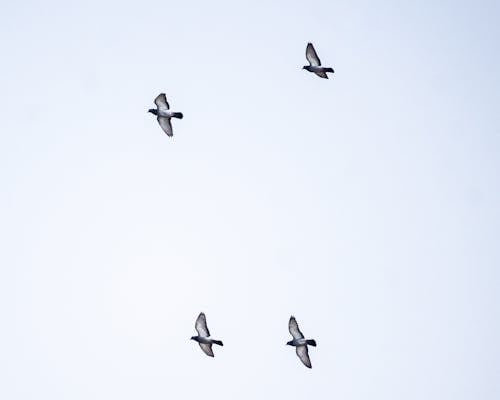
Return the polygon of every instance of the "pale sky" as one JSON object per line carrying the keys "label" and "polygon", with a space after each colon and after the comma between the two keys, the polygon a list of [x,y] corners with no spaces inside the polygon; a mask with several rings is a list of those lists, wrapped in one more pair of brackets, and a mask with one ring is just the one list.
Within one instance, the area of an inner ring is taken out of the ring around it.
{"label": "pale sky", "polygon": [[[34,2],[4,2],[0,9],[0,181],[0,398],[9,400],[182,399],[497,400],[500,396],[500,183],[500,3],[496,1],[282,1],[140,1]],[[289,345],[288,319],[293,313],[305,335],[319,342],[310,352],[313,369],[304,368]],[[166,92],[172,109],[183,112],[184,120],[173,120],[174,138],[166,137],[148,110],[159,92]],[[191,338],[197,313],[205,311],[212,335],[225,341],[213,360],[205,356]],[[336,69],[332,79],[325,81],[303,70],[306,45],[311,40],[324,64]]]}

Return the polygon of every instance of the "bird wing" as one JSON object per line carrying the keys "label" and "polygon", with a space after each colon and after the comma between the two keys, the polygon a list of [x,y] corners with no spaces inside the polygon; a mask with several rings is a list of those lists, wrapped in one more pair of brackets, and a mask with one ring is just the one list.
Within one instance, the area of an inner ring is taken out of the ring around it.
{"label": "bird wing", "polygon": [[304,337],[300,330],[297,322],[294,316],[291,316],[289,322],[289,331],[293,338],[295,339],[299,339],[304,338]]}
{"label": "bird wing", "polygon": [[321,71],[319,72],[315,72],[316,75],[322,78],[328,79],[328,77],[326,73],[327,72]]}
{"label": "bird wing", "polygon": [[313,66],[320,66],[321,62],[312,44],[313,43],[308,43],[306,49],[306,58],[312,67]]}
{"label": "bird wing", "polygon": [[307,345],[296,346],[296,353],[299,358],[306,367],[311,368],[312,368],[311,362],[309,357]]}
{"label": "bird wing", "polygon": [[163,130],[167,135],[167,136],[171,137],[173,136],[173,132],[170,120],[170,119],[171,118],[158,116],[157,119],[160,125]]}
{"label": "bird wing", "polygon": [[205,354],[211,357],[214,357],[214,354],[212,348],[212,344],[199,343],[199,345]]}
{"label": "bird wing", "polygon": [[[210,332],[207,326],[205,313],[204,315],[203,311],[202,313],[200,313],[197,319],[195,324],[195,328],[198,333],[199,336],[206,337],[210,336]],[[203,345],[202,348],[203,350]]]}
{"label": "bird wing", "polygon": [[166,98],[166,97],[165,93],[161,93],[155,98],[154,102],[156,106],[160,109],[164,109],[168,110],[169,108],[169,104]]}

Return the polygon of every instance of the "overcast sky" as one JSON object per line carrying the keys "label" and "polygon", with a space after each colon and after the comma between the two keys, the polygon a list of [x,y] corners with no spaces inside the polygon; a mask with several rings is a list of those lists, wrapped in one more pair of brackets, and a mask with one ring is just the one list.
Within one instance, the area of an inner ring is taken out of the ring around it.
{"label": "overcast sky", "polygon": [[[500,242],[500,3],[496,1],[245,1],[80,1],[3,2],[0,9],[0,244],[0,399],[74,400],[103,399],[264,399],[491,400],[500,398]],[[319,346],[310,350],[313,370],[306,369],[286,342],[290,339],[286,324],[293,313],[305,335],[316,339]],[[205,311],[212,335],[225,341],[213,360],[205,356],[191,338],[197,313]],[[173,120],[174,138],[166,137],[148,110],[159,92],[165,92],[173,110],[184,112],[184,120]],[[336,70],[331,80],[323,80],[303,70],[306,42],[313,42],[323,63]]]}

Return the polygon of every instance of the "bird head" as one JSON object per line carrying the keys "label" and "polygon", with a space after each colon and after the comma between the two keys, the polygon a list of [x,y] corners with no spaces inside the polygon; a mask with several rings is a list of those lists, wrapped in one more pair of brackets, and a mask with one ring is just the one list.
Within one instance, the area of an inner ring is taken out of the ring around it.
{"label": "bird head", "polygon": [[196,338],[196,336],[193,336],[189,339],[191,340],[195,340]]}
{"label": "bird head", "polygon": [[148,112],[153,114],[156,115],[157,115],[157,110],[155,109],[149,109]]}
{"label": "bird head", "polygon": [[285,344],[292,346],[293,346],[293,341],[290,341]]}

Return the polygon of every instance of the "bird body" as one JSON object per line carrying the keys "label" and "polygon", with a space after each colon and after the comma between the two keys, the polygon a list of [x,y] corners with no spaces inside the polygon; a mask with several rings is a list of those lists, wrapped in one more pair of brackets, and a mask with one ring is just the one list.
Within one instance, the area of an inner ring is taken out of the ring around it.
{"label": "bird body", "polygon": [[157,120],[161,127],[168,136],[173,136],[173,132],[171,122],[171,118],[175,118],[182,119],[184,115],[180,112],[175,112],[170,110],[169,104],[164,93],[162,93],[155,98],[154,102],[157,107],[156,109],[150,109],[147,111],[157,116]]}
{"label": "bird body", "polygon": [[183,114],[179,112],[174,112],[169,110],[165,110],[159,109],[160,110],[154,109],[147,110],[160,118],[161,117],[171,118],[173,117],[181,119],[183,118]]}
{"label": "bird body", "polygon": [[208,337],[198,336],[194,336],[190,338],[198,342],[198,343],[205,344],[217,344],[221,346],[223,346],[223,345],[222,341],[216,340]]}
{"label": "bird body", "polygon": [[323,78],[328,79],[328,77],[326,73],[329,72],[333,73],[334,71],[332,68],[328,67],[317,66],[313,66],[309,65],[310,66],[304,66],[303,68],[310,72],[312,72],[319,76]]}
{"label": "bird body", "polygon": [[195,328],[198,334],[197,336],[192,336],[191,339],[199,343],[200,348],[202,349],[204,353],[211,357],[215,357],[212,349],[212,345],[215,344],[223,347],[223,342],[219,340],[213,339],[210,337],[210,333],[207,326],[205,313],[201,312],[198,317],[195,324]]}
{"label": "bird body", "polygon": [[334,73],[333,68],[329,67],[325,67],[321,66],[321,62],[316,52],[312,43],[308,43],[306,47],[306,58],[310,64],[302,68],[317,75],[321,77],[321,78],[328,79],[327,73]]}
{"label": "bird body", "polygon": [[316,344],[315,340],[311,339],[299,338],[300,339],[295,339],[291,341],[287,342],[287,345],[295,346],[299,346],[306,345],[316,346]]}

